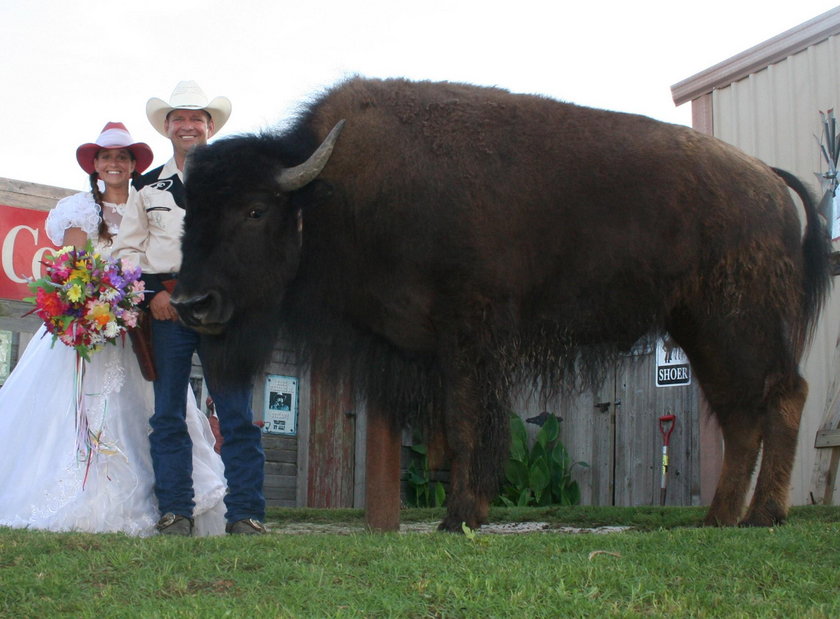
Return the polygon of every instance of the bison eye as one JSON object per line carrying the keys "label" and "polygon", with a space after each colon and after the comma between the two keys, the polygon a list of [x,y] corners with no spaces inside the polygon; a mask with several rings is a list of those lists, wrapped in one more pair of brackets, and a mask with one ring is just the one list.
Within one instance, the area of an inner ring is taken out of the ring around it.
{"label": "bison eye", "polygon": [[248,216],[251,219],[257,219],[261,218],[264,214],[266,209],[254,208],[249,211]]}

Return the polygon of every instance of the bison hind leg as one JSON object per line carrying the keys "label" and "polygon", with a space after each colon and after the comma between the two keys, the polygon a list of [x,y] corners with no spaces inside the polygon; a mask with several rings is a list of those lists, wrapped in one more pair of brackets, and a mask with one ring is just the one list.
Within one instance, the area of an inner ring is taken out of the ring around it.
{"label": "bison hind leg", "polygon": [[723,415],[718,412],[724,443],[724,455],[723,464],[715,494],[704,521],[705,526],[732,526],[736,524],[742,513],[750,478],[757,459],[761,443],[761,429],[756,416],[746,415]]}
{"label": "bison hind leg", "polygon": [[[807,384],[797,371],[802,346],[795,335],[800,330],[789,326],[798,324],[799,317],[792,301],[789,308],[778,299],[788,298],[762,280],[762,286],[747,287],[750,294],[734,295],[712,289],[704,301],[696,301],[693,307],[682,307],[671,315],[668,330],[686,352],[707,400],[721,427],[724,441],[723,466],[716,491],[705,521],[706,525],[729,526],[740,524],[754,526],[772,526],[786,518],[789,486],[795,454],[799,424],[807,392]],[[753,495],[747,514],[743,516],[745,501],[760,452],[761,461]],[[741,298],[749,299],[749,303],[737,304]]]}
{"label": "bison hind leg", "polygon": [[735,526],[742,515],[751,477],[759,455],[762,439],[761,410],[763,371],[749,372],[746,365],[734,359],[736,350],[729,347],[732,337],[720,337],[721,330],[711,329],[705,330],[687,314],[674,315],[669,331],[686,353],[712,412],[720,425],[724,446],[723,463],[713,498],[704,521],[705,526]]}
{"label": "bison hind leg", "polygon": [[[777,379],[769,390],[761,406],[757,408],[740,408],[736,411],[723,408],[716,409],[723,434],[725,451],[723,466],[715,495],[703,524],[714,526],[755,526],[768,527],[784,522],[787,516],[789,486],[796,448],[799,424],[808,389],[804,379],[794,371],[788,378]],[[753,495],[747,514],[741,520],[746,494],[760,451],[761,461]]]}
{"label": "bison hind leg", "polygon": [[748,512],[740,524],[744,526],[756,526],[767,527],[783,523],[787,516],[790,479],[795,456],[799,426],[808,391],[807,383],[800,375],[796,374],[788,380],[781,381],[774,387],[768,397],[768,406],[764,422],[761,463],[754,493]]}

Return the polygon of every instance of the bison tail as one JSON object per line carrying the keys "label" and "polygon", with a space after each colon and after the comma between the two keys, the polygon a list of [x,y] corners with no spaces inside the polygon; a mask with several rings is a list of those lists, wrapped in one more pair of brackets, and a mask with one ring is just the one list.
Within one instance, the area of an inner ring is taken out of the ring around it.
{"label": "bison tail", "polygon": [[806,216],[806,227],[802,242],[802,247],[805,270],[803,305],[803,334],[807,342],[812,339],[819,314],[826,301],[832,282],[830,258],[832,248],[829,235],[818,213],[816,202],[812,194],[799,178],[782,169],[774,168],[772,169],[801,199]]}

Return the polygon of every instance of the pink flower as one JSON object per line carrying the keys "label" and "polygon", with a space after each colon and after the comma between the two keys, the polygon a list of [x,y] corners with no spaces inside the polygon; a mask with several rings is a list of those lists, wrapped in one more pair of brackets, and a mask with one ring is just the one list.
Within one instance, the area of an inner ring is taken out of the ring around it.
{"label": "pink flower", "polygon": [[50,277],[53,282],[59,283],[63,283],[67,280],[70,275],[71,271],[69,268],[62,266],[55,266],[49,270]]}
{"label": "pink flower", "polygon": [[136,311],[126,311],[122,314],[122,318],[126,326],[130,328],[136,327],[137,324],[138,314]]}

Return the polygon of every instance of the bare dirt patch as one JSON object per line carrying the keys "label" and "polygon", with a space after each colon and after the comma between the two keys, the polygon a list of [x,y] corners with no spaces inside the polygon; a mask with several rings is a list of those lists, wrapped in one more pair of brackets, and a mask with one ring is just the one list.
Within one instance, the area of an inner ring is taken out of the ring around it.
{"label": "bare dirt patch", "polygon": [[[483,526],[476,532],[481,535],[505,535],[531,533],[588,534],[607,534],[624,532],[633,529],[627,526],[605,526],[590,528],[581,527],[561,526],[545,522],[518,522],[516,523],[491,523]],[[292,522],[275,523],[267,522],[269,531],[274,534],[289,534],[293,535],[308,534],[340,534],[347,535],[368,533],[364,524]],[[431,533],[437,530],[438,521],[404,523],[400,525],[399,533]]]}

